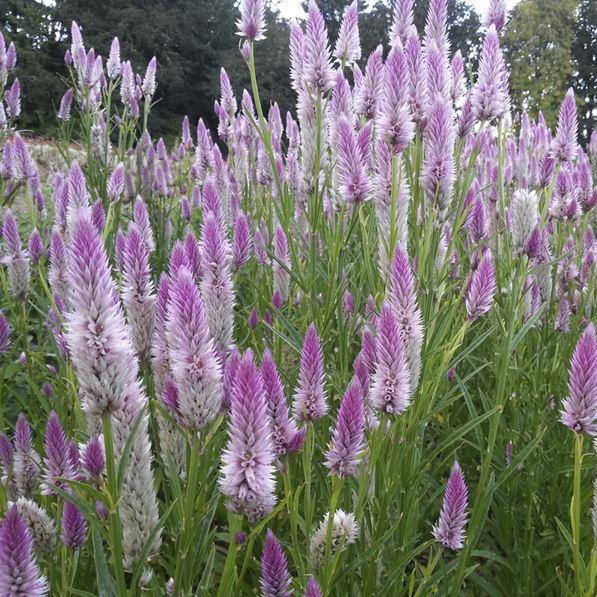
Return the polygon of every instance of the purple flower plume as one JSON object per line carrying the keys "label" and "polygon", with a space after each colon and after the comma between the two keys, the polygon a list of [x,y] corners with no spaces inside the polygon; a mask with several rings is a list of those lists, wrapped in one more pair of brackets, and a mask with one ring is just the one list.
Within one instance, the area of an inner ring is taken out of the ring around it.
{"label": "purple flower plume", "polygon": [[166,325],[170,364],[173,378],[178,389],[179,416],[182,422],[191,429],[200,430],[213,420],[217,415],[222,401],[222,390],[221,371],[209,333],[202,300],[192,275],[188,269],[184,267],[178,271],[176,278],[171,284],[169,305]]}
{"label": "purple flower plume", "polygon": [[252,254],[253,242],[249,219],[243,212],[239,212],[235,218],[232,243],[232,253],[234,268],[237,270],[241,269],[249,260]]}
{"label": "purple flower plume", "polygon": [[9,323],[4,315],[0,310],[0,355],[7,353],[10,347],[10,335],[11,329]]}
{"label": "purple flower plume", "polygon": [[578,130],[577,111],[576,102],[573,90],[569,88],[560,108],[556,135],[553,141],[550,153],[555,160],[559,162],[572,162],[576,156],[578,149],[577,136]]}
{"label": "purple flower plume", "polygon": [[265,27],[265,4],[264,0],[241,0],[240,7],[240,19],[236,21],[237,30],[237,34],[251,41],[258,41],[264,39]]}
{"label": "purple flower plume", "polygon": [[267,405],[261,376],[256,366],[251,352],[247,351],[241,361],[234,377],[230,411],[229,438],[227,446],[224,452],[220,483],[221,492],[229,498],[228,506],[232,511],[245,514],[250,521],[254,522],[270,512],[275,503],[274,455],[267,415]]}
{"label": "purple flower plume", "polygon": [[408,72],[404,52],[400,47],[396,47],[391,50],[384,66],[383,79],[383,101],[381,102],[377,122],[380,138],[384,139],[392,149],[392,153],[400,153],[407,147],[414,136],[415,128],[408,105]]}
{"label": "purple flower plume", "polygon": [[71,310],[67,315],[68,341],[84,401],[84,410],[95,415],[118,410],[122,406],[125,392],[136,374],[137,365],[130,343],[129,334],[110,273],[110,269],[105,249],[98,232],[87,213],[82,209],[74,223],[68,254],[70,268],[68,274]]}
{"label": "purple flower plume", "polygon": [[353,127],[345,116],[341,116],[336,133],[336,149],[338,157],[338,177],[340,197],[348,203],[359,203],[364,201],[368,198],[369,190],[369,182],[362,153],[361,153]]}
{"label": "purple flower plume", "polygon": [[138,356],[141,361],[149,361],[154,330],[155,306],[155,296],[149,261],[149,249],[140,230],[135,224],[131,224],[125,238],[125,242],[123,254],[123,273],[122,298],[125,309],[134,347]]}
{"label": "purple flower plume", "polygon": [[457,461],[455,461],[452,468],[445,490],[443,504],[438,523],[434,526],[432,531],[434,538],[444,546],[450,549],[455,550],[462,548],[465,535],[465,527],[467,520],[466,512],[468,505],[468,489],[463,474]]}
{"label": "purple flower plume", "polygon": [[102,443],[98,436],[92,436],[82,450],[81,461],[82,466],[85,473],[90,479],[98,479],[103,474],[105,467],[105,457]]}
{"label": "purple flower plume", "polygon": [[208,213],[204,219],[201,238],[201,251],[203,262],[203,277],[201,281],[201,294],[205,308],[205,313],[212,338],[217,349],[221,351],[228,352],[233,344],[234,310],[234,303],[235,299],[231,268],[232,264],[232,257],[229,242],[223,229],[214,213]]}
{"label": "purple flower plume", "polygon": [[470,96],[474,114],[478,121],[492,121],[505,115],[509,107],[508,86],[508,75],[503,57],[500,49],[498,36],[495,26],[491,24],[484,39],[482,52],[478,70],[477,80],[471,92]]}
{"label": "purple flower plume", "polygon": [[392,22],[390,33],[390,42],[393,48],[400,45],[405,46],[410,27],[414,22],[414,17],[413,8],[414,0],[395,0],[393,9]]}
{"label": "purple flower plume", "polygon": [[486,251],[477,268],[472,275],[467,289],[465,295],[465,303],[468,319],[473,321],[490,310],[492,306],[496,287],[496,281],[493,260],[490,251]]}
{"label": "purple flower plume", "polygon": [[29,258],[23,248],[22,242],[18,231],[17,222],[9,208],[5,214],[1,230],[1,234],[4,245],[4,256],[1,261],[7,266],[7,270],[10,289],[13,295],[17,297],[23,298],[26,294],[29,288],[30,275]]}
{"label": "purple flower plume", "polygon": [[46,579],[42,576],[34,558],[32,538],[25,524],[19,515],[17,506],[13,505],[8,511],[0,526],[0,594],[12,597],[42,597],[48,594],[49,590]]}
{"label": "purple flower plume", "polygon": [[64,545],[71,549],[78,549],[85,543],[87,532],[87,523],[84,516],[75,505],[65,500],[62,515],[62,529],[61,538]]}
{"label": "purple flower plume", "polygon": [[298,429],[294,420],[290,415],[284,392],[284,387],[282,383],[270,350],[266,349],[263,355],[261,371],[271,429],[271,434],[274,450],[277,456],[282,456],[289,452],[291,447],[295,447],[298,439],[298,447],[303,443],[298,436],[302,436],[303,432]]}
{"label": "purple flower plume", "polygon": [[403,249],[397,248],[392,261],[390,279],[390,291],[388,300],[396,316],[400,335],[403,341],[410,375],[410,390],[412,396],[417,388],[421,367],[421,353],[424,336],[422,317],[417,301],[415,280],[408,256]]}
{"label": "purple flower plume", "polygon": [[287,559],[281,546],[272,531],[268,529],[264,544],[261,562],[261,576],[260,581],[261,593],[263,597],[288,597],[292,594],[291,585],[291,578],[288,571]]}
{"label": "purple flower plume", "polygon": [[442,213],[448,209],[451,199],[453,186],[455,178],[455,165],[453,151],[455,133],[452,110],[450,106],[439,98],[430,109],[425,134],[425,158],[421,178],[422,185],[431,200],[436,203]]}
{"label": "purple flower plume", "polygon": [[45,450],[44,469],[45,467],[44,478],[45,486],[43,492],[49,494],[53,491],[49,486],[50,484],[60,487],[64,487],[64,480],[75,479],[77,475],[77,470],[74,465],[70,456],[69,443],[61,424],[55,412],[52,410],[48,420],[44,442]]}
{"label": "purple flower plume", "polygon": [[314,94],[327,92],[333,86],[333,70],[331,62],[331,55],[324,18],[315,1],[311,0],[309,4],[304,41],[303,73],[304,81]]}
{"label": "purple flower plume", "polygon": [[332,442],[326,454],[325,466],[330,469],[330,473],[342,477],[356,475],[362,457],[362,453],[365,447],[365,412],[362,387],[358,378],[354,377],[342,400],[338,413],[336,424],[332,436]]}
{"label": "purple flower plume", "polygon": [[314,421],[324,416],[328,408],[324,386],[324,368],[323,355],[320,341],[314,322],[308,328],[304,338],[301,355],[300,370],[297,389],[294,396],[293,410],[296,418],[305,421]]}
{"label": "purple flower plume", "polygon": [[586,432],[590,435],[597,435],[597,341],[595,327],[593,323],[587,326],[578,342],[571,360],[568,387],[569,395],[563,402],[563,409],[561,415],[561,422],[568,427],[578,433]]}
{"label": "purple flower plume", "polygon": [[346,8],[340,27],[336,44],[334,50],[334,56],[342,66],[350,65],[358,61],[361,57],[361,49],[358,25],[358,9],[356,0]]}
{"label": "purple flower plume", "polygon": [[15,426],[14,439],[14,457],[13,474],[18,494],[24,497],[30,498],[36,493],[41,469],[39,456],[32,446],[32,436],[31,429],[23,413],[20,413]]}
{"label": "purple flower plume", "polygon": [[304,593],[304,597],[322,597],[322,593],[320,588],[315,578],[311,576],[308,582]]}
{"label": "purple flower plume", "polygon": [[30,235],[28,244],[28,248],[29,254],[33,262],[36,263],[41,259],[43,252],[43,242],[41,236],[38,231],[37,228],[33,228]]}
{"label": "purple flower plume", "polygon": [[388,414],[397,415],[405,411],[410,402],[411,394],[410,374],[405,352],[404,343],[401,337],[397,318],[389,304],[384,304],[377,320],[377,355],[370,396],[370,402],[377,409]]}
{"label": "purple flower plume", "polygon": [[506,16],[507,10],[505,0],[490,0],[488,11],[484,19],[484,25],[489,28],[493,24],[498,33],[502,30],[506,22]]}

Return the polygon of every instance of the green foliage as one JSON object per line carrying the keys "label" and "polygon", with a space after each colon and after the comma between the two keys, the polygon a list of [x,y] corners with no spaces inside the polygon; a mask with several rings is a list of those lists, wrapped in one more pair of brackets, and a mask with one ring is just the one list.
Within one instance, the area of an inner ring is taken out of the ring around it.
{"label": "green foliage", "polygon": [[23,117],[21,121],[21,127],[34,129],[38,134],[44,134],[53,130],[55,126],[55,108],[58,104],[64,87],[58,75],[65,75],[66,71],[62,59],[64,50],[60,42],[62,26],[53,20],[53,9],[50,4],[34,0],[0,0],[0,29],[8,40],[14,42],[18,53],[19,70],[22,98]]}
{"label": "green foliage", "polygon": [[575,69],[573,76],[574,89],[579,97],[579,128],[585,140],[590,138],[590,134],[597,126],[597,3],[593,0],[580,0],[572,48],[572,52]]}
{"label": "green foliage", "polygon": [[571,43],[574,35],[576,0],[522,0],[515,8],[507,25],[503,41],[506,59],[511,71],[510,84],[513,109],[520,111],[525,110],[535,117],[541,110],[549,124],[553,124],[557,118],[558,111],[573,72]]}

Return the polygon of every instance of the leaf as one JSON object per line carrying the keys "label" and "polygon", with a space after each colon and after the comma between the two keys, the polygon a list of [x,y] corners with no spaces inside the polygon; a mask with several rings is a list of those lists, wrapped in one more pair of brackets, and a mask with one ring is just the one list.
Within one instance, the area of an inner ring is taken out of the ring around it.
{"label": "leaf", "polygon": [[110,575],[100,535],[96,528],[92,532],[92,540],[94,551],[94,557],[96,573],[98,592],[99,597],[111,597],[115,595],[115,581]]}

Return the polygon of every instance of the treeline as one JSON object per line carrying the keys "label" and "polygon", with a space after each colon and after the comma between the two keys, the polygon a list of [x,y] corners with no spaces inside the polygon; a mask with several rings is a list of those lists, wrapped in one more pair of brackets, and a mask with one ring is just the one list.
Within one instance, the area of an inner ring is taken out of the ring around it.
{"label": "treeline", "polygon": [[[123,58],[130,59],[140,73],[154,54],[159,59],[157,103],[149,126],[154,134],[170,136],[177,133],[183,116],[187,113],[193,122],[202,117],[211,125],[215,125],[213,103],[218,94],[220,66],[226,68],[238,92],[249,85],[247,70],[240,56],[235,24],[238,0],[105,0],[98,2],[87,0],[0,0],[0,26],[5,36],[17,46],[19,57],[19,75],[23,96],[23,115],[20,126],[42,134],[53,134],[56,126],[55,112],[65,86],[61,78],[68,76],[63,57],[69,43],[70,22],[75,19],[83,29],[86,42],[103,56],[107,56],[112,38],[119,36]],[[533,116],[541,109],[549,122],[553,122],[566,88],[574,85],[580,104],[581,130],[590,131],[595,126],[597,99],[597,2],[589,0],[522,0],[511,13],[504,38],[506,55],[512,69],[511,91],[514,109],[526,108]],[[269,5],[267,12],[268,33],[265,41],[257,45],[257,63],[264,104],[276,99],[283,111],[294,109],[295,99],[289,84],[288,23]],[[482,30],[481,18],[465,0],[448,0],[449,32],[453,51],[461,50],[466,61],[475,64]],[[378,0],[369,11],[361,5],[360,26],[364,58],[380,43],[385,43],[391,22],[391,0]],[[335,39],[344,10],[352,0],[318,0],[326,19],[331,40]],[[429,0],[416,0],[416,24],[422,32]]]}

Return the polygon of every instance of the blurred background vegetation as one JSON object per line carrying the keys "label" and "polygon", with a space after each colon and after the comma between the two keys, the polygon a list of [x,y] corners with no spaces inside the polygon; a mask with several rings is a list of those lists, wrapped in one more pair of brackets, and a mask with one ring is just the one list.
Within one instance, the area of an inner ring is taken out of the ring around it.
{"label": "blurred background vegetation", "polygon": [[[171,137],[178,133],[182,117],[187,113],[193,123],[201,116],[214,127],[213,103],[219,92],[219,67],[226,68],[237,90],[249,86],[247,71],[239,54],[235,23],[237,16],[237,0],[0,0],[0,27],[6,38],[17,46],[19,58],[18,72],[23,94],[23,115],[19,126],[50,137],[57,127],[55,112],[66,86],[62,80],[66,73],[63,57],[69,43],[70,21],[75,19],[83,29],[86,45],[107,57],[112,37],[119,36],[123,55],[141,74],[152,55],[158,58],[158,104],[152,112],[151,130],[153,134]],[[533,117],[542,110],[548,123],[553,124],[566,89],[571,85],[578,95],[581,136],[586,139],[597,123],[597,0],[521,0],[510,13],[503,39],[504,50],[511,69],[511,91],[514,110],[526,109]],[[294,109],[295,99],[290,88],[288,48],[289,24],[270,3],[267,10],[268,31],[266,40],[256,45],[258,73],[264,103],[277,100],[283,112]],[[481,16],[464,0],[449,0],[449,30],[453,51],[460,49],[468,62],[473,66],[478,55],[482,33]],[[386,43],[391,20],[391,0],[360,1],[360,27],[364,58],[381,42]],[[335,39],[344,10],[351,0],[317,0],[327,22],[331,40]],[[416,25],[422,30],[429,0],[416,0]]]}

